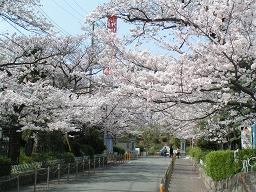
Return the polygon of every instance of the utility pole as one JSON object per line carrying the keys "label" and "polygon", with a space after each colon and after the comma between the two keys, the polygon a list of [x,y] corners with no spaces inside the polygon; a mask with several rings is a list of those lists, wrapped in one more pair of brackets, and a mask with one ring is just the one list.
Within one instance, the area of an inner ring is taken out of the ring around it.
{"label": "utility pole", "polygon": [[95,62],[95,47],[94,43],[95,45],[94,38],[95,22],[93,22],[92,26],[92,30],[91,45],[91,59],[89,65],[90,65],[89,68],[89,91],[90,95],[92,91],[92,79],[93,69],[92,67]]}

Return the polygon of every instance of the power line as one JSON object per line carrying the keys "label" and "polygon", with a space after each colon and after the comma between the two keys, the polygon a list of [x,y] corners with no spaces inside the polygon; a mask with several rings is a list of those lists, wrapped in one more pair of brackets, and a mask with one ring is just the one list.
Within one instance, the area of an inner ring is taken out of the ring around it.
{"label": "power line", "polygon": [[5,21],[17,31],[24,36],[27,36],[22,32],[11,22],[6,18],[4,17],[2,17],[4,21]]}
{"label": "power line", "polygon": [[50,18],[45,11],[39,6],[37,6],[39,10],[39,12],[41,12],[50,22],[51,23],[55,25],[60,31],[61,32],[65,35],[71,35],[66,31],[52,19],[51,20],[51,16]]}
{"label": "power line", "polygon": [[78,20],[78,22],[82,25],[80,18],[79,18],[72,13],[68,10],[62,6],[58,3],[57,4],[56,0],[53,0],[54,3],[59,7],[70,15],[74,18]]}
{"label": "power line", "polygon": [[86,10],[81,6],[79,4],[76,0],[73,0],[76,5],[84,12],[87,12],[87,10]]}
{"label": "power line", "polygon": [[79,15],[79,16],[84,17],[84,15],[83,15],[72,6],[74,5],[71,5],[68,1],[64,0],[64,1],[73,11]]}

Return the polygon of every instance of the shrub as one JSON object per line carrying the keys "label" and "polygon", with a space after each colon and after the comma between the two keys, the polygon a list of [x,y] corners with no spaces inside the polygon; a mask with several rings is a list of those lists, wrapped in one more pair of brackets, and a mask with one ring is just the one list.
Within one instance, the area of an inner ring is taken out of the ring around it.
{"label": "shrub", "polygon": [[195,158],[195,159],[198,163],[201,157],[202,150],[198,147],[193,147],[195,148],[191,148],[189,152],[189,155],[194,158]]}
{"label": "shrub", "polygon": [[88,156],[93,157],[95,153],[95,151],[93,147],[89,145],[80,145],[80,150],[83,156]]}
{"label": "shrub", "polygon": [[25,155],[24,151],[21,150],[19,158],[19,163],[22,164],[27,164],[32,163],[36,160],[35,159],[33,156],[29,156]]}
{"label": "shrub", "polygon": [[205,158],[205,168],[207,175],[211,177],[213,180],[217,180],[218,181],[226,178],[234,174],[235,172],[235,164],[233,154],[233,152],[229,150],[225,151],[213,151],[207,154]]}
{"label": "shrub", "polygon": [[11,160],[9,158],[2,156],[0,156],[0,177],[2,176],[9,175],[11,172]]}
{"label": "shrub", "polygon": [[240,160],[245,160],[252,157],[256,156],[256,149],[241,149],[243,150],[239,150],[237,155],[237,159]]}
{"label": "shrub", "polygon": [[245,160],[252,157],[256,157],[256,149],[241,149],[243,150],[239,150],[237,154],[236,159],[237,167],[236,172],[240,172],[241,171],[243,166],[242,164],[243,160]]}
{"label": "shrub", "polygon": [[49,161],[58,159],[58,154],[52,153],[43,153],[41,154],[37,154],[31,155],[34,157],[35,161]]}
{"label": "shrub", "polygon": [[68,152],[64,152],[66,153],[59,154],[58,158],[59,156],[59,159],[63,159],[65,163],[71,163],[75,161],[75,157],[73,153]]}
{"label": "shrub", "polygon": [[125,149],[121,148],[123,147],[117,146],[113,146],[113,152],[117,152],[118,154],[122,154],[122,156],[125,152]]}

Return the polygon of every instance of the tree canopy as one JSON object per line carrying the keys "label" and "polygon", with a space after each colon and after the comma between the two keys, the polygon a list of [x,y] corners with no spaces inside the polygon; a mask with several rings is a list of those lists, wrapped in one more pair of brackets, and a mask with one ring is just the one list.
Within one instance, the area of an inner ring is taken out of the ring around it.
{"label": "tree canopy", "polygon": [[[255,121],[256,105],[256,18],[256,2],[247,0],[212,0],[196,1],[186,0],[182,1],[176,0],[127,0],[111,0],[107,3],[98,6],[86,19],[88,26],[95,22],[106,19],[110,15],[116,15],[119,22],[125,22],[130,29],[130,33],[123,37],[109,31],[105,27],[98,27],[93,31],[88,27],[84,35],[64,37],[51,33],[51,26],[43,21],[43,16],[37,14],[34,8],[40,1],[21,1],[3,0],[0,5],[0,17],[24,28],[30,31],[41,32],[41,35],[23,36],[1,34],[0,43],[1,50],[0,55],[0,118],[4,118],[6,114],[15,114],[22,129],[49,130],[60,129],[64,131],[77,129],[77,122],[88,123],[94,125],[102,125],[110,131],[117,133],[124,131],[135,131],[139,128],[157,124],[162,132],[171,132],[183,138],[210,135],[213,140],[220,140],[230,133],[230,127],[236,127],[242,124],[249,125]],[[164,53],[160,55],[145,49],[144,44],[148,41]],[[106,75],[102,71],[106,68],[110,68],[110,73]],[[203,128],[198,125],[203,122]],[[93,37],[94,43],[90,43]]]}

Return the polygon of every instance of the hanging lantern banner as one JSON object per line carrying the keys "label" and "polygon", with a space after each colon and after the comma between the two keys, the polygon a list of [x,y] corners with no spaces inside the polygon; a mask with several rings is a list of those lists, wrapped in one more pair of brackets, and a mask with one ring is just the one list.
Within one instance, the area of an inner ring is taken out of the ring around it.
{"label": "hanging lantern banner", "polygon": [[117,29],[117,17],[114,15],[110,16],[108,16],[107,27],[110,31],[111,32],[116,33]]}

